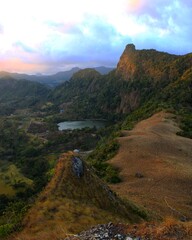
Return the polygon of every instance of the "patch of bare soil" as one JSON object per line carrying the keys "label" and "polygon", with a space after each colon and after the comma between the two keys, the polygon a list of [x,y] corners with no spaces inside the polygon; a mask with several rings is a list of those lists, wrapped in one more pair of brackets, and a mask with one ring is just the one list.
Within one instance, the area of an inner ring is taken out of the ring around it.
{"label": "patch of bare soil", "polygon": [[129,199],[138,204],[145,206],[147,209],[156,213],[158,217],[173,216],[181,220],[192,219],[192,140],[176,135],[180,130],[174,119],[175,119],[175,115],[168,113],[160,112],[145,120],[138,123],[132,131],[123,131],[122,135],[119,139],[120,147],[118,154],[112,159],[109,162],[120,169],[120,174],[123,180],[120,184],[111,185],[112,189],[120,195]]}

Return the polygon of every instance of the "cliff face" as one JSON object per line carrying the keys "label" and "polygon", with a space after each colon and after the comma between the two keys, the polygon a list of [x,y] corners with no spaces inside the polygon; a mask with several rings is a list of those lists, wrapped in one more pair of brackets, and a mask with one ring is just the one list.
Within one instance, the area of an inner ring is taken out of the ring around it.
{"label": "cliff face", "polygon": [[169,67],[170,63],[179,58],[179,56],[173,55],[166,53],[157,51],[152,49],[148,50],[136,50],[134,45],[132,44],[128,44],[125,49],[121,57],[117,66],[116,74],[125,80],[130,81],[136,80],[144,78],[153,79],[156,81],[161,81],[159,80],[168,79],[169,81]]}
{"label": "cliff face", "polygon": [[137,55],[135,47],[133,44],[128,44],[125,49],[121,57],[120,56],[119,64],[118,62],[116,73],[124,78],[124,79],[129,80],[133,79],[134,74],[135,75],[137,68],[136,64],[137,62]]}

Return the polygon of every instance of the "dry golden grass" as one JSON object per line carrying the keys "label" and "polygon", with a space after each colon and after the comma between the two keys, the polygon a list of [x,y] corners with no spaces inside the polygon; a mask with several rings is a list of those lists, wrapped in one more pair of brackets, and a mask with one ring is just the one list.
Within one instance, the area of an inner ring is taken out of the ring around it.
{"label": "dry golden grass", "polygon": [[[158,217],[163,218],[167,216],[173,216],[179,219],[192,218],[192,140],[175,135],[180,130],[174,120],[174,115],[162,112],[138,123],[132,131],[123,131],[122,133],[123,137],[119,138],[120,148],[118,154],[109,162],[120,169],[120,174],[124,182],[115,185],[111,185],[112,189],[120,195],[128,198],[137,204],[143,205],[148,209],[157,213]],[[142,173],[145,178],[138,178],[134,176],[137,172]]]}
{"label": "dry golden grass", "polygon": [[145,223],[138,225],[129,225],[125,227],[125,231],[133,236],[138,236],[142,238],[142,239],[155,240],[188,240],[192,239],[192,222],[190,222],[184,223],[177,220],[172,217],[168,217],[161,223]]}

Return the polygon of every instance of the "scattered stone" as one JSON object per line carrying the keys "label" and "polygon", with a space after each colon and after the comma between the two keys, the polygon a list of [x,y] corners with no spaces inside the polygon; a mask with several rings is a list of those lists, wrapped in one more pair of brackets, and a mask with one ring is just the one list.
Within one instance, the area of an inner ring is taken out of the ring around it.
{"label": "scattered stone", "polygon": [[143,178],[144,176],[142,173],[138,172],[135,174],[136,179],[137,178]]}
{"label": "scattered stone", "polygon": [[81,151],[78,149],[74,149],[73,152],[75,153],[79,153]]}
{"label": "scattered stone", "polygon": [[115,225],[113,223],[110,223],[106,224],[98,225],[94,227],[93,227],[87,231],[84,231],[79,234],[69,238],[64,239],[66,240],[141,240],[141,238],[133,238],[129,236],[130,235],[124,233],[124,230],[121,224]]}

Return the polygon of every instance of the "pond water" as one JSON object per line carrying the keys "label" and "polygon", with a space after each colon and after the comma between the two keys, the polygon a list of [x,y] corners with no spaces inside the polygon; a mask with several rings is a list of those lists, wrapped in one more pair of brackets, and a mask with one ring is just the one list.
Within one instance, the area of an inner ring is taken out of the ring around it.
{"label": "pond water", "polygon": [[66,121],[58,123],[58,128],[61,132],[63,130],[67,130],[82,129],[87,127],[91,128],[96,127],[98,129],[104,127],[105,127],[105,126],[107,122],[100,120],[83,120],[81,121]]}

